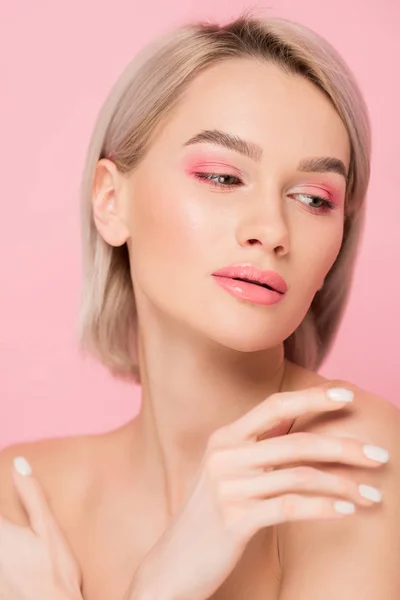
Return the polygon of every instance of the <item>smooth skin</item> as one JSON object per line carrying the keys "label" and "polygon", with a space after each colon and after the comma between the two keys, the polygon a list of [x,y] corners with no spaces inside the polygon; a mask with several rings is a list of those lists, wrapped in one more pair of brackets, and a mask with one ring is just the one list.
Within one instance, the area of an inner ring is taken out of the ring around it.
{"label": "smooth skin", "polygon": [[26,600],[37,598],[44,600],[81,600],[81,569],[64,535],[43,491],[42,485],[32,473],[32,469],[24,457],[16,457],[12,474],[13,482],[18,494],[18,498],[27,514],[29,523],[21,525],[15,523],[4,515],[0,515],[0,599],[5,600]]}
{"label": "smooth skin", "polygon": [[[299,432],[284,436],[280,436],[260,441],[260,437],[278,422],[299,417],[307,413],[322,414],[337,409],[337,400],[328,399],[321,388],[308,388],[305,393],[291,392],[274,394],[234,423],[216,431],[211,437],[191,494],[160,541],[144,560],[138,571],[130,598],[166,598],[177,600],[205,600],[223,585],[242,555],[249,541],[263,528],[300,520],[343,518],[343,509],[348,509],[353,504],[334,501],[336,497],[345,497],[364,507],[372,503],[360,497],[359,487],[347,478],[324,472],[311,466],[298,465],[304,462],[337,463],[367,468],[377,465],[360,441],[313,433]],[[286,469],[287,463],[297,465]]]}
{"label": "smooth skin", "polygon": [[[297,171],[299,161],[310,156],[337,157],[348,169],[350,152],[346,129],[326,97],[306,79],[282,73],[278,68],[255,60],[233,59],[206,70],[192,82],[182,102],[152,135],[150,150],[132,175],[120,175],[110,159],[98,163],[92,203],[98,232],[112,245],[128,244],[139,319],[139,353],[142,382],[142,407],[138,416],[116,430],[104,434],[48,440],[4,449],[0,463],[0,512],[22,526],[29,522],[11,478],[12,457],[26,455],[81,569],[84,600],[110,600],[124,596],[141,564],[131,593],[144,599],[155,572],[173,598],[187,585],[175,567],[176,580],[170,578],[172,568],[183,556],[163,551],[165,539],[176,540],[183,531],[189,565],[204,568],[204,578],[195,581],[211,591],[213,600],[377,600],[397,600],[400,595],[398,560],[400,553],[399,474],[399,411],[386,400],[343,380],[330,380],[293,364],[284,358],[283,341],[299,324],[339,253],[343,232],[345,180],[339,173],[306,173]],[[183,506],[207,507],[207,496],[231,472],[237,485],[227,495],[247,504],[261,489],[274,498],[259,498],[255,505],[269,507],[267,515],[260,509],[250,525],[241,519],[247,538],[234,533],[229,547],[221,536],[220,563],[214,578],[207,570],[207,560],[214,550],[198,533],[214,532],[215,521],[193,519]],[[267,407],[263,439],[248,446],[247,470],[259,456],[259,448],[275,448],[262,458],[269,470],[279,449],[288,449],[284,463],[246,487],[237,468],[243,440],[235,429],[234,448],[208,486],[197,487],[215,433],[245,419],[262,405]],[[244,262],[279,271],[288,284],[288,293],[281,303],[266,307],[238,300],[220,288],[209,274],[225,266]],[[356,392],[352,406],[336,411],[288,413],[268,430],[277,390],[283,396],[294,391],[293,404],[325,387],[346,387]],[[252,141],[263,149],[259,161],[212,143],[185,145],[188,139],[205,129],[219,129]],[[374,444],[390,451],[389,463],[373,466],[361,453],[362,444]],[[226,189],[195,177],[194,171],[237,176],[236,187]],[[325,512],[335,499],[357,502],[356,514],[338,518]],[[372,485],[382,491],[383,501],[377,504],[357,496],[357,484]],[[308,194],[322,195],[336,203],[333,211],[320,214]],[[324,460],[325,443],[333,438],[346,439],[331,463]],[[299,472],[294,465],[313,467]]]}

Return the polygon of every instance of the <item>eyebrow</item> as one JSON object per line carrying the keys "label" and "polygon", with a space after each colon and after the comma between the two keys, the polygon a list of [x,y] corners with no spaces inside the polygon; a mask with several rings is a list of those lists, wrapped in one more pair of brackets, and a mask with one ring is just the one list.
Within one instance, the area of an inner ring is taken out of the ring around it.
{"label": "eyebrow", "polygon": [[[258,144],[246,140],[238,136],[216,129],[211,130],[203,130],[192,137],[184,143],[184,146],[207,142],[222,146],[239,153],[258,162],[261,160],[263,150]],[[297,170],[303,172],[333,172],[339,174],[344,177],[347,183],[348,177],[346,168],[344,164],[340,159],[332,157],[309,157],[301,160],[297,166]]]}

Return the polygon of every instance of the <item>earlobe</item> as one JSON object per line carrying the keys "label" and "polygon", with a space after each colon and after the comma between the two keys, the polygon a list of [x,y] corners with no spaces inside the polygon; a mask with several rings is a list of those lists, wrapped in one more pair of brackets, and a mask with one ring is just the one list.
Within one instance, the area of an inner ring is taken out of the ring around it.
{"label": "earlobe", "polygon": [[93,204],[93,218],[98,232],[105,241],[110,245],[115,247],[123,245],[129,237],[129,233],[126,227],[122,221],[116,209],[115,198],[99,198],[99,196]]}

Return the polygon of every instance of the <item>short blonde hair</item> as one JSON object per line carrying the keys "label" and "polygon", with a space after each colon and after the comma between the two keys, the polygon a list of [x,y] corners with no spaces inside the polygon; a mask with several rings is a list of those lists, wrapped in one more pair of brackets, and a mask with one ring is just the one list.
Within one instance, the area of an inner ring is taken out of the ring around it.
{"label": "short blonde hair", "polygon": [[351,150],[349,176],[346,193],[343,241],[336,260],[326,277],[323,287],[315,296],[304,319],[294,332],[284,341],[285,357],[295,363],[312,370],[317,370],[328,353],[339,327],[349,295],[354,267],[365,216],[365,201],[370,175],[371,134],[368,111],[354,75],[339,54],[325,39],[303,25],[278,17],[257,18],[246,11],[226,25],[206,22],[199,22],[175,28],[142,49],[127,66],[111,90],[98,115],[88,148],[81,186],[83,263],[84,274],[78,328],[81,351],[91,353],[105,365],[113,375],[140,383],[139,364],[134,350],[137,327],[137,316],[127,246],[113,247],[107,244],[97,232],[92,213],[93,180],[98,159],[111,156],[119,171],[124,173],[132,171],[145,155],[153,131],[174,107],[191,81],[207,67],[233,57],[251,57],[272,62],[288,73],[299,74],[312,81],[329,97],[348,132]]}

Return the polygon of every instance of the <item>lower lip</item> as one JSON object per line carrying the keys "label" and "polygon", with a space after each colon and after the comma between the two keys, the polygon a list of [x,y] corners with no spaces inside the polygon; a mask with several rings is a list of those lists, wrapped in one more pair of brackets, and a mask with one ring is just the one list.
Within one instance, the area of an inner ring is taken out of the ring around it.
{"label": "lower lip", "polygon": [[222,287],[234,296],[240,299],[254,303],[264,305],[272,305],[277,303],[283,299],[285,295],[272,290],[267,289],[258,285],[222,276],[212,275],[215,281]]}

